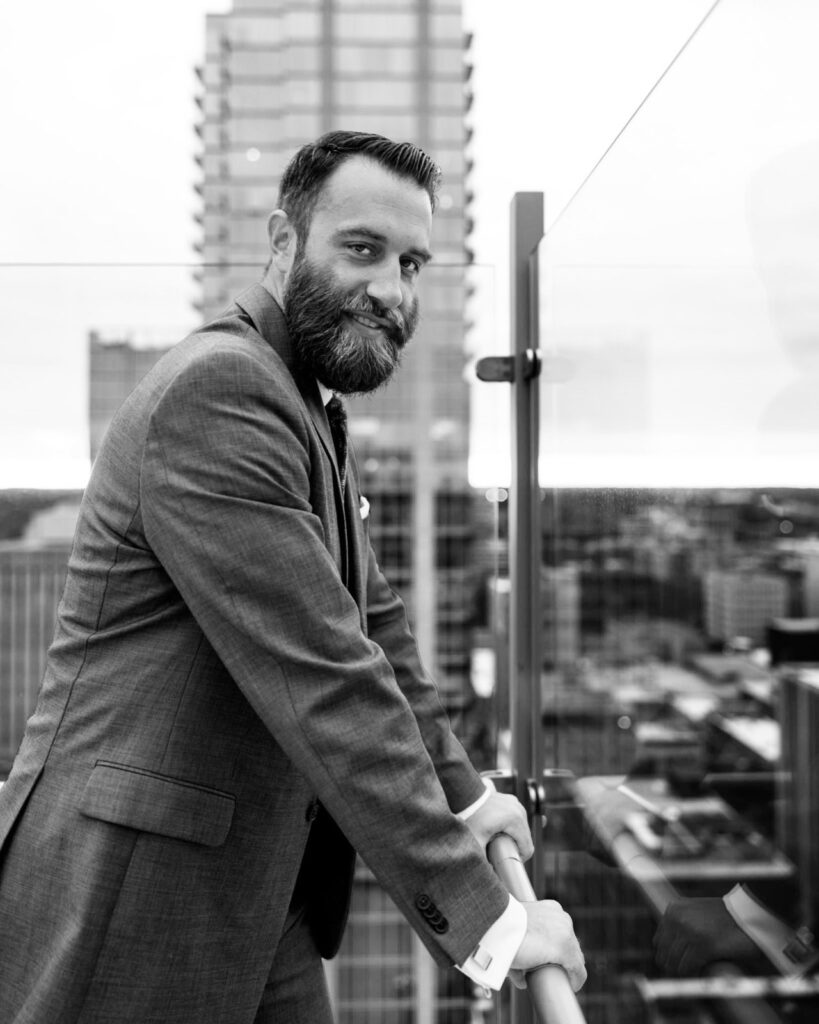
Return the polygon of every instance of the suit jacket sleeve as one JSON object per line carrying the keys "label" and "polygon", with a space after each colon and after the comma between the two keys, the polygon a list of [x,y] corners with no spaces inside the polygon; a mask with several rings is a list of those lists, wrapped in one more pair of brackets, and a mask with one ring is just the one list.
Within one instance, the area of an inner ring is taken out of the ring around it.
{"label": "suit jacket sleeve", "polygon": [[322,522],[310,505],[310,439],[307,413],[288,375],[271,371],[271,363],[243,350],[218,349],[179,372],[153,410],[144,449],[140,489],[142,518],[149,543],[234,680],[279,745],[313,785],[320,799],[440,963],[463,962],[509,900],[467,827],[452,814],[414,713],[381,647],[363,634],[359,611],[324,543]]}
{"label": "suit jacket sleeve", "polygon": [[448,718],[440,702],[436,686],[422,665],[415,642],[408,625],[405,607],[399,596],[392,590],[378,567],[374,553],[370,548],[369,559],[367,616],[369,636],[384,650],[400,687],[414,712],[420,731],[452,810],[458,813],[476,801],[484,792],[484,784],[470,762],[463,748],[452,732]]}

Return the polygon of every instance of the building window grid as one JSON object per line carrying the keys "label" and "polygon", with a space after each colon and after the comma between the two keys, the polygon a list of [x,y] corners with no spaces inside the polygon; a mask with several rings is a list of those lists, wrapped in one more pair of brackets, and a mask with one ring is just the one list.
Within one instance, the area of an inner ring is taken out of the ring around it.
{"label": "building window grid", "polygon": [[351,14],[362,14],[366,16],[376,12],[389,13],[395,11],[403,13],[412,13],[416,8],[417,0],[333,0],[334,10],[349,12]]}
{"label": "building window grid", "polygon": [[417,40],[419,23],[414,11],[368,12],[366,18],[362,18],[353,12],[338,10],[333,19],[334,44],[341,45],[366,41],[397,45],[410,46]]}

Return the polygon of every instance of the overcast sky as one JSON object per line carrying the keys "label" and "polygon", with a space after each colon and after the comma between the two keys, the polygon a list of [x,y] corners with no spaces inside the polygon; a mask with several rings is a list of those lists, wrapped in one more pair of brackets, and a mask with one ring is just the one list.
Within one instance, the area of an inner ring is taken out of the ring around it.
{"label": "overcast sky", "polygon": [[[724,0],[548,237],[544,293],[544,344],[569,353],[569,380],[543,389],[545,418],[553,427],[545,441],[553,483],[741,483],[777,470],[794,483],[819,484],[819,468],[805,469],[814,445],[809,423],[797,428],[799,459],[783,469],[780,434],[758,439],[763,410],[796,380],[782,335],[812,333],[813,309],[807,301],[797,328],[775,315],[776,275],[759,267],[748,225],[746,190],[754,171],[782,151],[804,149],[816,135],[818,7],[812,0]],[[0,89],[4,146],[0,216],[0,486],[82,486],[87,474],[87,331],[133,328],[170,342],[194,324],[190,265],[195,229],[195,65],[203,60],[204,14],[230,8],[223,0],[147,0],[125,7],[102,0],[44,1],[0,8]],[[475,245],[483,299],[472,345],[480,352],[503,351],[506,337],[508,208],[514,191],[544,191],[549,225],[712,4],[695,0],[553,0],[468,1],[467,16],[474,33]],[[499,483],[506,473],[505,388],[482,385],[476,391],[474,482]],[[803,176],[777,189],[812,196]],[[773,244],[769,218],[758,233],[766,250]]]}

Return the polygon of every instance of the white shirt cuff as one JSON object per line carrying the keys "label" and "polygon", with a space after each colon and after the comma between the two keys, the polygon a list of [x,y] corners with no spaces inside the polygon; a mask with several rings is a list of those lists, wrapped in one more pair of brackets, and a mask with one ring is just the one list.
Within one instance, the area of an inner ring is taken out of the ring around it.
{"label": "white shirt cuff", "polygon": [[499,990],[521,945],[527,929],[528,919],[524,906],[510,895],[507,908],[482,937],[477,947],[462,965],[457,965],[459,969],[477,984],[495,990]]}
{"label": "white shirt cuff", "polygon": [[742,885],[736,884],[723,898],[723,902],[737,925],[760,949],[778,970],[785,976],[801,976],[818,961],[812,941],[803,941],[800,933],[795,931],[765,908]]}
{"label": "white shirt cuff", "polygon": [[460,820],[465,821],[470,817],[481,807],[486,803],[489,798],[496,790],[493,781],[488,778],[484,778],[485,790],[483,794],[474,802],[462,811],[458,812],[457,816]]}

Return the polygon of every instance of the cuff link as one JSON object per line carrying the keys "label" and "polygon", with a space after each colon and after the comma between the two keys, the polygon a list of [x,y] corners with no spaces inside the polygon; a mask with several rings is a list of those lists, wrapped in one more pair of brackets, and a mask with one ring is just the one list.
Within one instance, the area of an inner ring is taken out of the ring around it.
{"label": "cuff link", "polygon": [[796,964],[801,964],[809,959],[810,957],[815,956],[817,951],[814,944],[814,937],[810,930],[806,927],[802,927],[796,931],[792,938],[781,951],[790,961]]}
{"label": "cuff link", "polygon": [[488,970],[493,960],[493,956],[479,945],[471,954],[471,958],[480,970],[484,971]]}

